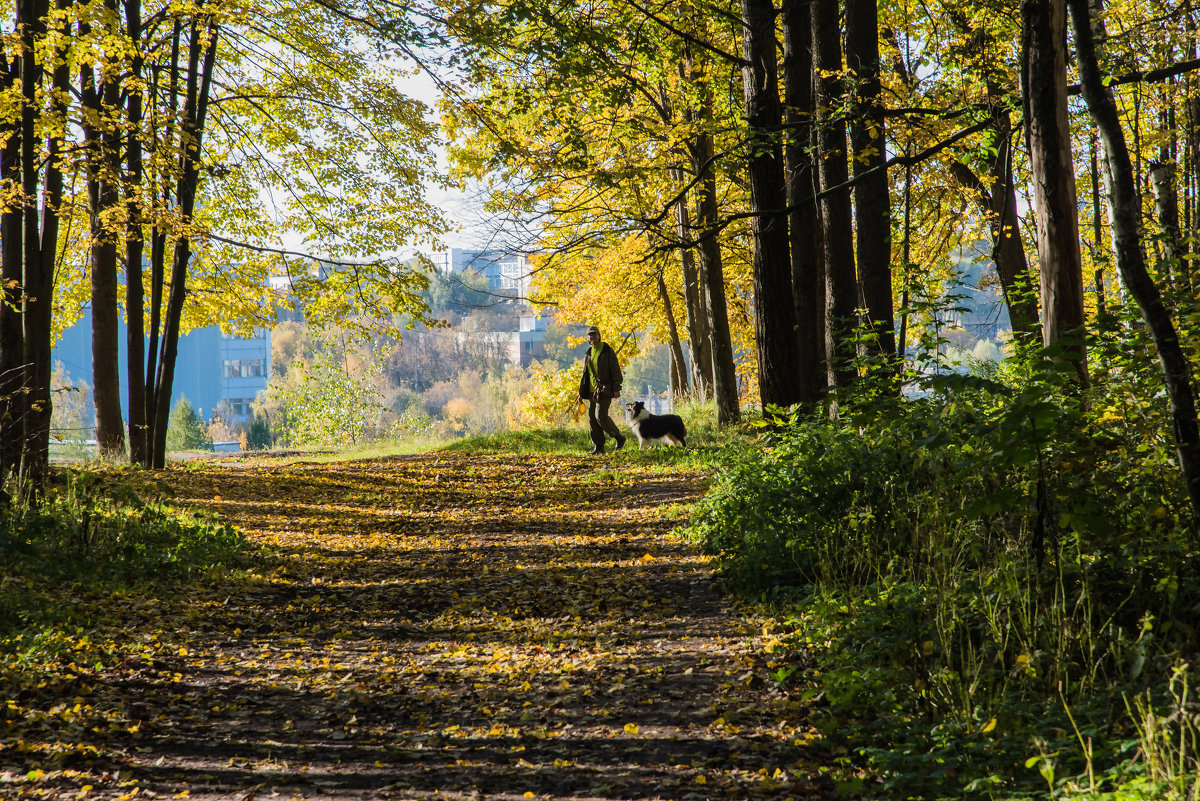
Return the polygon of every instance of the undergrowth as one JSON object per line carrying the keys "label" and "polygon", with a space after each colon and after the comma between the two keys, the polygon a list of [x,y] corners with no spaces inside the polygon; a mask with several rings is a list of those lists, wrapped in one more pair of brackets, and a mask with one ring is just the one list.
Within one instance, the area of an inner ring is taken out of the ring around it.
{"label": "undergrowth", "polygon": [[1196,614],[1200,609],[1200,559],[1162,402],[1145,401],[1152,377],[1135,369],[1098,373],[1090,395],[1065,388],[1043,364],[1039,376],[927,374],[908,396],[868,381],[854,399],[842,398],[840,418],[798,417],[727,463],[688,528],[714,558],[731,588],[778,605],[782,622],[773,653],[775,681],[819,704],[818,724],[832,742],[846,749],[840,770],[846,788],[880,798],[1194,798],[1197,786],[1196,705],[1187,687],[1189,665],[1198,653]]}
{"label": "undergrowth", "polygon": [[15,502],[0,508],[0,653],[20,659],[52,656],[56,647],[71,648],[72,640],[86,639],[105,597],[119,601],[135,594],[161,594],[182,591],[190,581],[247,564],[252,546],[238,531],[211,518],[174,508],[159,501],[142,501],[127,478],[109,478],[89,471],[70,470],[59,473],[38,504]]}

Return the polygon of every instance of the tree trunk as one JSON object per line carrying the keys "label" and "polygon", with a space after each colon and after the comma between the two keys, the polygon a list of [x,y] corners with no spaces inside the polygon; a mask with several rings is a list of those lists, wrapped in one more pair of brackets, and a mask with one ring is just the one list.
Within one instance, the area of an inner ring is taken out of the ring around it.
{"label": "tree trunk", "polygon": [[[686,194],[676,202],[676,222],[681,245],[680,252],[689,348],[694,373],[690,388],[703,398],[712,397],[712,384],[711,336],[708,328],[707,311],[700,285],[700,277],[691,233],[692,229]],[[677,177],[682,183],[683,171],[677,170]]]}
{"label": "tree trunk", "polygon": [[891,207],[886,167],[885,124],[881,94],[878,16],[876,0],[845,0],[846,66],[855,87],[851,133],[852,161],[855,180],[854,195],[858,277],[862,306],[869,316],[875,352],[887,362],[889,370],[893,369],[896,353],[891,266]]}
{"label": "tree trunk", "polygon": [[998,108],[993,115],[995,123],[992,129],[998,147],[988,167],[989,188],[967,165],[957,161],[951,163],[950,168],[957,181],[969,190],[978,201],[980,210],[987,216],[992,243],[992,253],[1014,336],[1018,343],[1027,344],[1041,343],[1042,336],[1035,285],[1027,260],[1017,207],[1017,199],[1012,173],[1011,125],[1006,111]]}
{"label": "tree trunk", "polygon": [[[21,189],[25,207],[22,215],[24,307],[22,317],[24,332],[24,388],[27,393],[20,471],[20,482],[38,496],[48,476],[50,427],[52,408],[50,381],[52,370],[52,316],[55,260],[57,252],[60,210],[63,188],[62,164],[65,132],[61,128],[47,131],[44,152],[36,128],[43,111],[37,107],[38,86],[44,75],[34,56],[33,42],[46,36],[46,3],[19,0],[18,22],[23,31],[21,75],[23,105],[20,116],[20,137]],[[49,54],[48,62],[54,64],[45,119],[65,119],[70,75],[63,48],[68,38],[59,30],[61,46]],[[65,9],[70,0],[59,0],[58,9]]]}
{"label": "tree trunk", "polygon": [[[22,391],[24,371],[24,336],[22,301],[24,279],[22,241],[24,203],[15,202],[5,203],[0,222],[0,483],[19,470],[24,432],[24,395]],[[0,184],[9,192],[21,187],[21,148],[20,127],[16,119],[6,119],[0,126],[0,133],[7,137],[0,155]],[[12,61],[5,60],[0,71],[0,91],[8,93],[19,80],[21,59],[15,55]]]}
{"label": "tree trunk", "polygon": [[1022,79],[1025,123],[1038,225],[1038,249],[1041,265],[1043,339],[1047,346],[1058,345],[1075,366],[1077,383],[1088,384],[1084,330],[1083,289],[1074,170],[1067,113],[1065,27],[1065,0],[1022,0]]}
{"label": "tree trunk", "polygon": [[[128,175],[126,190],[126,284],[128,420],[130,463],[137,465],[149,466],[147,435],[143,269],[144,246],[143,219],[139,194],[144,174],[142,147],[143,97],[141,89],[135,85],[129,91],[127,103],[128,130],[126,144],[126,164]],[[131,64],[131,74],[139,80],[144,79],[144,62],[141,52],[141,0],[126,0],[126,29],[135,49]]]}
{"label": "tree trunk", "polygon": [[1183,258],[1185,254],[1180,228],[1180,219],[1178,201],[1174,184],[1174,169],[1170,163],[1156,163],[1151,165],[1150,175],[1165,258],[1165,274],[1182,288],[1187,286],[1186,276],[1182,270]]}
{"label": "tree trunk", "polygon": [[1145,255],[1140,238],[1140,200],[1117,106],[1101,75],[1094,43],[1087,0],[1069,0],[1083,95],[1090,113],[1096,123],[1106,154],[1114,249],[1118,270],[1142,312],[1156,347],[1170,400],[1172,421],[1181,467],[1192,509],[1194,530],[1200,523],[1200,437],[1190,366],[1180,345],[1173,322],[1147,269]]}
{"label": "tree trunk", "polygon": [[[81,94],[87,158],[90,231],[93,386],[97,442],[100,457],[108,459],[123,457],[125,449],[124,430],[120,400],[118,277],[116,213],[120,203],[118,184],[120,169],[115,116],[118,112],[119,88],[114,82],[103,80],[104,69],[98,78],[93,65],[83,64],[81,70]],[[81,32],[85,37],[91,33],[90,26],[81,24]],[[107,10],[115,16],[115,5],[109,0]]]}
{"label": "tree trunk", "polygon": [[1100,334],[1105,333],[1103,327],[1107,322],[1107,301],[1105,288],[1104,267],[1108,262],[1108,248],[1104,241],[1103,232],[1102,200],[1100,190],[1098,155],[1098,143],[1094,131],[1090,137],[1090,153],[1089,166],[1092,200],[1092,255],[1096,292],[1097,327]]}
{"label": "tree trunk", "polygon": [[[146,354],[145,376],[146,392],[146,451],[148,463],[151,467],[158,461],[156,441],[158,426],[158,369],[162,327],[166,267],[167,229],[157,220],[150,230],[151,258],[149,321]],[[162,153],[173,146],[175,123],[178,118],[176,105],[178,94],[180,51],[182,43],[182,21],[177,17],[173,23],[170,60],[166,69],[168,77],[166,91],[170,112],[164,121],[157,106],[152,106],[152,118],[149,127],[153,152],[163,161]],[[165,209],[171,207],[173,199],[169,171],[155,173],[150,202]],[[157,65],[151,70],[150,97],[159,97],[162,68]],[[166,424],[165,420],[162,424],[164,433]]]}
{"label": "tree trunk", "polygon": [[827,359],[825,349],[825,288],[816,189],[816,170],[813,158],[813,71],[811,21],[808,7],[799,0],[783,0],[781,12],[783,37],[783,67],[786,125],[788,132],[785,150],[789,241],[793,298],[797,329],[800,402],[813,408],[820,403],[827,387]]}
{"label": "tree trunk", "polygon": [[837,109],[842,105],[844,93],[840,78],[842,62],[837,0],[813,0],[811,5],[814,64],[817,72],[816,110],[818,182],[821,191],[820,212],[826,285],[826,350],[829,355],[830,383],[838,388],[852,384],[854,373],[857,285],[853,236],[853,225],[847,163],[845,121]]}
{"label": "tree trunk", "polygon": [[[714,388],[718,425],[723,426],[740,420],[739,394],[730,332],[719,233],[719,210],[717,196],[717,184],[714,168],[714,150],[712,137],[702,125],[690,151],[694,175],[700,176],[698,201],[699,255],[700,271],[704,279],[703,289],[710,318],[709,325],[712,335],[712,349]],[[710,99],[706,97],[701,113],[702,122],[711,121]]]}
{"label": "tree trunk", "polygon": [[750,185],[752,256],[754,282],[755,330],[758,355],[760,396],[764,412],[771,406],[787,407],[800,401],[798,340],[796,336],[787,225],[787,202],[781,139],[782,112],[778,88],[774,11],[771,0],[742,0],[743,28],[743,83],[750,152],[747,165]]}
{"label": "tree trunk", "polygon": [[[218,36],[215,22],[210,21],[204,30],[195,22],[192,27],[188,71],[188,86],[180,130],[181,170],[176,192],[183,233],[176,238],[173,256],[170,288],[163,323],[162,342],[155,383],[155,407],[151,457],[153,466],[160,468],[165,465],[166,437],[183,306],[186,296],[187,265],[191,255],[189,226],[192,222],[201,162],[203,128],[210,90]],[[199,66],[203,53],[203,67]]]}
{"label": "tree trunk", "polygon": [[661,301],[663,305],[668,328],[670,354],[671,352],[672,385],[677,393],[685,395],[689,393],[689,384],[683,352],[678,333],[678,329],[669,293],[664,279],[663,270],[659,269],[656,274],[656,282]]}

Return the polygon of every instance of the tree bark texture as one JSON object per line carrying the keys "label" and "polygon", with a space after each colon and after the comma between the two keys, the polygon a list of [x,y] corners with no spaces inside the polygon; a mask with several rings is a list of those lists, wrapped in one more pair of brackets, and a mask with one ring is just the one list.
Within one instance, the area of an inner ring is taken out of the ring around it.
{"label": "tree bark texture", "polygon": [[867,310],[873,335],[872,347],[891,365],[896,355],[891,265],[891,207],[886,162],[884,110],[881,95],[878,15],[876,0],[845,0],[846,67],[854,87],[854,112],[851,125],[852,164],[855,178],[854,197],[857,250],[856,254],[861,306]]}
{"label": "tree bark texture", "polygon": [[1065,0],[1022,0],[1022,75],[1024,115],[1038,226],[1037,235],[1041,277],[1043,338],[1046,345],[1061,345],[1064,354],[1074,362],[1078,384],[1088,383],[1085,347],[1083,289],[1074,170],[1067,113],[1065,18]]}
{"label": "tree bark texture", "polygon": [[[0,482],[19,470],[22,445],[24,439],[25,397],[23,391],[24,362],[23,291],[23,223],[24,203],[5,204],[0,223]],[[0,184],[7,194],[21,188],[21,144],[19,120],[6,120],[0,130],[7,138],[0,155]],[[7,92],[20,80],[20,58],[0,64],[0,90]]]}
{"label": "tree bark texture", "polygon": [[1200,525],[1200,426],[1197,422],[1195,398],[1190,365],[1180,344],[1174,324],[1147,269],[1145,252],[1140,237],[1140,200],[1131,160],[1116,104],[1100,73],[1087,0],[1069,0],[1082,91],[1090,113],[1096,124],[1106,153],[1113,240],[1116,263],[1122,278],[1141,310],[1156,347],[1170,400],[1171,414],[1181,468],[1192,509],[1194,528]]}
{"label": "tree bark texture", "polygon": [[[51,325],[54,259],[57,243],[57,218],[62,190],[62,179],[59,160],[62,150],[61,135],[51,134],[43,144],[35,126],[41,111],[38,106],[38,86],[45,74],[33,54],[34,41],[45,36],[48,4],[22,0],[18,4],[18,22],[22,27],[21,84],[22,106],[20,116],[20,158],[23,211],[22,217],[23,303],[23,385],[27,401],[22,442],[20,476],[22,484],[37,492],[48,476],[50,421],[53,406],[50,385],[51,363]],[[68,74],[66,64],[57,64],[51,79],[55,91],[53,102],[60,110],[70,88],[59,83]]]}
{"label": "tree bark texture", "polygon": [[[115,118],[118,113],[119,87],[91,64],[81,66],[81,91],[84,131],[87,153],[90,242],[93,384],[97,444],[101,458],[123,457],[125,451],[124,428],[120,399],[118,276],[117,254],[118,234],[116,214],[120,209],[119,177],[120,173],[119,140]],[[115,21],[115,5],[109,0],[106,4]],[[83,25],[80,32],[85,36],[91,33],[89,26]]]}
{"label": "tree bark texture", "polygon": [[782,109],[779,94],[773,5],[770,0],[742,0],[743,30],[743,84],[750,151],[748,165],[752,218],[751,224],[756,342],[759,360],[759,390],[764,410],[771,406],[787,407],[800,401],[798,370],[799,358],[794,313],[787,225],[787,201],[781,139]]}
{"label": "tree bark texture", "polygon": [[[129,130],[126,142],[126,162],[129,178],[126,194],[126,281],[127,347],[128,425],[130,460],[132,464],[149,466],[145,367],[145,351],[143,265],[144,250],[143,215],[138,193],[144,174],[141,129],[143,118],[143,98],[141,90],[135,86],[129,91],[127,105]],[[131,62],[131,73],[140,79],[144,77],[144,61],[140,51],[141,27],[141,0],[126,0],[126,26],[128,34],[136,49]]]}
{"label": "tree bark texture", "polygon": [[1166,273],[1174,284],[1181,282],[1186,286],[1188,277],[1181,270],[1185,253],[1181,233],[1179,207],[1174,178],[1174,170],[1170,163],[1159,163],[1151,165],[1150,173],[1151,185],[1153,191],[1165,259]]}
{"label": "tree bark texture", "polygon": [[191,255],[190,234],[186,228],[192,221],[201,163],[202,139],[218,36],[215,23],[210,23],[203,31],[198,23],[193,25],[190,38],[187,91],[180,129],[181,171],[175,194],[185,232],[175,239],[169,291],[162,329],[161,350],[158,360],[154,394],[155,406],[151,451],[151,460],[154,467],[160,468],[165,465],[166,436],[169,418],[175,364],[177,355],[182,312],[187,290],[186,285],[187,265]]}
{"label": "tree bark texture", "polygon": [[[700,176],[698,187],[698,252],[700,274],[704,277],[703,289],[709,314],[709,325],[712,337],[712,352],[714,387],[718,425],[722,426],[737,422],[740,418],[739,394],[729,325],[721,249],[718,233],[720,224],[716,176],[714,170],[714,147],[712,137],[702,126],[690,150],[694,175]],[[706,101],[699,113],[702,120],[711,120],[711,110]]]}
{"label": "tree bark texture", "polygon": [[825,349],[825,288],[818,208],[815,198],[817,193],[813,135],[813,69],[810,13],[807,5],[799,0],[783,0],[781,10],[783,39],[784,119],[788,133],[785,149],[789,242],[793,298],[796,319],[799,363],[799,401],[809,407],[820,403],[827,387],[827,359]]}
{"label": "tree bark texture", "polygon": [[854,380],[854,371],[857,286],[850,189],[847,185],[848,173],[845,120],[838,110],[844,98],[844,89],[841,81],[842,59],[837,0],[814,0],[811,4],[813,48],[817,90],[815,99],[818,182],[822,194],[820,213],[826,286],[826,351],[829,357],[830,384],[839,387],[847,386]]}

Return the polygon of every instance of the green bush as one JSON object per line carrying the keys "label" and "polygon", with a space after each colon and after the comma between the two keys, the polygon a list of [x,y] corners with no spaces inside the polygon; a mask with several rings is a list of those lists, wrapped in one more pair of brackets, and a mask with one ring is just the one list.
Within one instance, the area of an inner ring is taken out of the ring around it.
{"label": "green bush", "polygon": [[181,397],[172,409],[168,422],[166,441],[167,450],[172,452],[191,451],[208,451],[213,449],[213,442],[199,414],[185,397]]}
{"label": "green bush", "polygon": [[1136,425],[1111,410],[1133,396],[1110,384],[1088,404],[1048,382],[1000,383],[989,379],[944,374],[925,382],[915,398],[876,392],[843,402],[840,420],[798,419],[721,472],[689,527],[732,587],[785,605],[790,611],[784,648],[814,656],[808,683],[829,714],[826,728],[878,773],[882,797],[1006,797],[1047,790],[1046,765],[1058,765],[1052,788],[1065,794],[1066,777],[1127,761],[1120,753],[1133,739],[1124,698],[1159,686],[1177,654],[1196,654],[1195,610],[1200,609],[1200,574],[1181,480],[1172,464],[1173,450],[1151,413]]}

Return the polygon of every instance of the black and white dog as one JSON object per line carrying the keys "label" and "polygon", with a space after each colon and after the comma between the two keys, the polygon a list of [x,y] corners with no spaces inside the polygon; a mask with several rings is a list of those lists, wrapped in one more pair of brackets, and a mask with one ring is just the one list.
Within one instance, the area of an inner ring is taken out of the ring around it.
{"label": "black and white dog", "polygon": [[641,448],[660,442],[686,447],[686,429],[682,418],[676,415],[652,415],[645,407],[642,401],[627,404],[627,420]]}

